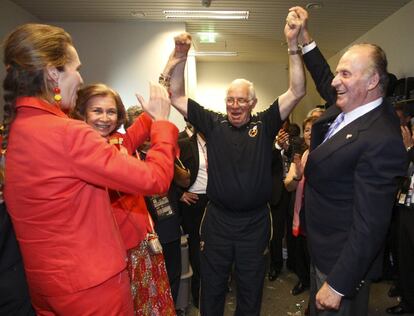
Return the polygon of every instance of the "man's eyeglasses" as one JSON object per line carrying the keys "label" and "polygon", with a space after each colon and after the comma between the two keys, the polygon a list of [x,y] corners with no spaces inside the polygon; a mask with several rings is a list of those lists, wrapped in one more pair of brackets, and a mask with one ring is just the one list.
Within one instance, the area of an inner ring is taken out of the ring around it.
{"label": "man's eyeglasses", "polygon": [[236,101],[239,106],[246,106],[252,99],[239,98],[227,97],[225,100],[226,104],[231,106],[235,104]]}

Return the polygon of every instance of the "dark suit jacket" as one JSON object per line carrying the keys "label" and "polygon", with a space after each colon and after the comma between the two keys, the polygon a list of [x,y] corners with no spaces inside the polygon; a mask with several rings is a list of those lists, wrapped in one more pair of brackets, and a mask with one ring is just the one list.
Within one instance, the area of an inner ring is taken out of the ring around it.
{"label": "dark suit jacket", "polygon": [[178,144],[180,148],[180,159],[184,166],[190,170],[190,183],[189,188],[193,185],[197,177],[198,172],[199,168],[199,156],[197,139],[197,135],[196,133],[189,138],[183,138],[178,141]]}
{"label": "dark suit jacket", "polygon": [[283,177],[283,159],[281,153],[281,151],[275,148],[272,151],[272,163],[271,167],[272,177],[272,193],[270,203],[272,205],[277,205],[281,199],[283,191],[285,191],[286,190],[284,186]]}
{"label": "dark suit jacket", "polygon": [[[382,266],[382,248],[390,221],[398,180],[405,172],[407,155],[404,148],[398,121],[391,105],[385,101],[380,106],[350,123],[323,144],[324,137],[330,124],[341,111],[335,106],[331,106],[320,119],[313,124],[312,133],[311,150],[305,170],[306,181],[305,202],[308,238],[311,258],[318,269],[327,275],[327,282],[336,290],[348,296],[354,295],[361,285],[361,280],[378,278],[381,274]],[[330,104],[334,104],[337,98],[330,85],[333,77],[328,65],[319,50],[316,48],[304,56],[305,63],[313,78],[321,95]]]}

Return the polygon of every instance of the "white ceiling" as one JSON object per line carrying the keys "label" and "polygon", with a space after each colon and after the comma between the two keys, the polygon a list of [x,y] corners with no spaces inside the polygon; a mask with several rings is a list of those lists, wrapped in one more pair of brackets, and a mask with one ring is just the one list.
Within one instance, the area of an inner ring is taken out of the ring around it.
{"label": "white ceiling", "polygon": [[[288,8],[295,5],[305,6],[310,2],[324,4],[321,9],[310,11],[310,28],[314,37],[327,57],[330,57],[391,15],[412,0],[311,0],[307,1],[299,0],[295,1],[281,0],[212,0],[209,8],[203,7],[201,0],[162,1],[158,0],[28,0],[10,0],[44,22],[125,22],[146,21],[167,21],[161,11],[170,9],[250,10],[249,19],[237,21],[201,20],[190,20],[184,21],[188,32],[193,33],[195,49],[201,51],[237,51],[240,55],[231,58],[217,57],[203,57],[203,61],[243,61],[286,62],[286,48],[284,42],[283,28]],[[203,31],[213,31],[219,34],[216,44],[201,44],[196,34]],[[132,17],[131,11],[143,13],[144,17]]]}

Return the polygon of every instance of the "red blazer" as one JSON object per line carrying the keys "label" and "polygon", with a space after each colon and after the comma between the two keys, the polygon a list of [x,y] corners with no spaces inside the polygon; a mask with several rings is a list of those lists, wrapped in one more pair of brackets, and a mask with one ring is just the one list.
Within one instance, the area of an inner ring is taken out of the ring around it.
{"label": "red blazer", "polygon": [[[146,237],[147,233],[152,231],[149,215],[143,195],[124,194],[118,191],[110,190],[110,195],[114,214],[120,230],[121,235],[127,249],[134,248]],[[150,137],[150,132],[152,124],[152,120],[148,114],[142,113],[127,130],[125,134],[115,132],[109,136],[109,142],[115,145],[119,149],[120,145],[127,150],[129,155],[133,155],[138,147]]]}
{"label": "red blazer", "polygon": [[153,144],[144,163],[132,157],[121,154],[94,130],[84,122],[70,119],[57,107],[32,97],[23,97],[16,100],[17,115],[11,127],[7,153],[5,192],[6,201],[21,249],[28,281],[31,291],[44,295],[54,296],[71,293],[98,285],[125,269],[125,249],[115,222],[106,187],[128,193],[148,195],[166,191],[173,177],[173,164],[178,131],[174,125],[166,121],[154,122],[151,129],[151,139]]}

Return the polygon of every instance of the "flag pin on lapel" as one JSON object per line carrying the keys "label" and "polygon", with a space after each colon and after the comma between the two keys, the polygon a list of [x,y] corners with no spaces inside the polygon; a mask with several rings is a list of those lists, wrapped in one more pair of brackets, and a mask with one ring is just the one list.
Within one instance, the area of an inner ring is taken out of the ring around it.
{"label": "flag pin on lapel", "polygon": [[346,139],[348,139],[352,138],[353,135],[351,134],[347,134],[346,137]]}

